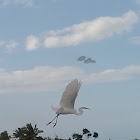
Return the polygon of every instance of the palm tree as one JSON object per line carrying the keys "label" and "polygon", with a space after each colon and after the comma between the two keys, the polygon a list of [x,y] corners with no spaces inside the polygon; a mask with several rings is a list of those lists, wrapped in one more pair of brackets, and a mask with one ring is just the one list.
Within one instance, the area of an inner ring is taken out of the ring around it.
{"label": "palm tree", "polygon": [[78,140],[82,140],[82,135],[77,133],[74,133],[72,136],[73,139]]}
{"label": "palm tree", "polygon": [[83,135],[90,133],[90,131],[88,129],[84,128],[83,131]]}
{"label": "palm tree", "polygon": [[37,137],[38,134],[43,132],[43,131],[38,129],[36,124],[34,127],[34,129],[31,123],[29,124],[28,124],[25,126],[21,128],[16,129],[13,134],[14,137],[19,139],[20,140],[32,140],[41,139],[41,137]]}
{"label": "palm tree", "polygon": [[83,140],[83,136],[86,136],[86,140],[87,140],[92,136],[94,137],[94,140],[97,138],[98,138],[98,133],[96,132],[93,133],[93,136],[91,133],[88,129],[84,128],[83,130],[83,134],[74,133],[72,136],[73,139],[78,140]]}
{"label": "palm tree", "polygon": [[28,140],[35,140],[36,139],[38,134],[43,132],[43,130],[39,130],[36,126],[38,125],[35,125],[34,129],[31,124],[32,123],[28,124],[27,124],[25,128],[25,131],[28,139],[26,140],[30,139]]}
{"label": "palm tree", "polygon": [[96,132],[95,131],[93,135],[94,139],[98,138],[98,133]]}
{"label": "palm tree", "polygon": [[87,136],[86,137],[86,140],[90,138],[89,137],[93,136],[92,135],[89,130],[85,128],[84,130],[83,128],[83,135]]}
{"label": "palm tree", "polygon": [[0,136],[0,140],[10,140],[10,136],[9,136],[7,131],[5,131],[1,133]]}
{"label": "palm tree", "polygon": [[23,127],[21,128],[19,128],[14,131],[13,135],[15,138],[19,138],[19,140],[24,140],[26,136],[25,132],[25,128]]}

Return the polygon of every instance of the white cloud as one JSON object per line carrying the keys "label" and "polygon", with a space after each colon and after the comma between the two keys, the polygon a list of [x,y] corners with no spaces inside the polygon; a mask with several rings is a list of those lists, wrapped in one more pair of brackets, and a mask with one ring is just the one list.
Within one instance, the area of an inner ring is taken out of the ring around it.
{"label": "white cloud", "polygon": [[0,46],[1,46],[5,45],[5,41],[1,40],[0,41]]}
{"label": "white cloud", "polygon": [[50,35],[47,36],[44,42],[45,47],[48,48],[57,47],[61,47],[72,46],[77,45],[83,42],[88,42],[93,41],[91,42],[102,40],[109,37],[113,36],[113,35],[131,31],[132,28],[134,24],[138,19],[138,18],[137,14],[133,11],[128,11],[128,12],[124,14],[120,17],[101,17],[91,21],[85,22],[78,24],[76,24],[70,27],[65,28],[61,30],[58,30],[50,31]]}
{"label": "white cloud", "polygon": [[0,43],[0,47],[1,47],[5,48],[7,52],[11,52],[19,45],[17,41],[14,40],[6,41],[1,40]]}
{"label": "white cloud", "polygon": [[131,38],[130,39],[129,41],[133,44],[138,45],[140,45],[140,36],[135,36]]}
{"label": "white cloud", "polygon": [[18,46],[18,43],[16,41],[13,40],[9,41],[6,45],[5,43],[5,47],[9,52],[10,50],[10,52]]}
{"label": "white cloud", "polygon": [[2,0],[1,3],[2,4],[6,6],[9,5],[22,5],[26,7],[30,7],[34,6],[36,0]]}
{"label": "white cloud", "polygon": [[57,67],[45,66],[35,67],[34,69],[28,70],[23,70],[25,71],[20,70],[16,71],[8,72],[3,69],[0,69],[0,93],[23,93],[38,92],[38,93],[42,92],[53,91],[57,91],[61,89],[64,90],[66,84],[75,78],[81,79],[84,85],[89,84],[99,83],[112,82],[121,81],[130,79],[134,76],[136,75],[140,75],[140,65],[130,65],[121,69],[111,69],[98,73],[87,73],[81,69],[79,68],[67,66],[63,67]]}
{"label": "white cloud", "polygon": [[35,50],[39,47],[39,38],[32,35],[28,37],[27,36],[26,45],[26,49],[30,51]]}
{"label": "white cloud", "polygon": [[86,79],[87,83],[97,83],[112,82],[121,81],[128,80],[132,78],[136,75],[139,75],[140,73],[140,65],[131,65],[127,66],[121,69],[112,69],[106,70],[102,72],[98,73],[91,73],[89,77]]}

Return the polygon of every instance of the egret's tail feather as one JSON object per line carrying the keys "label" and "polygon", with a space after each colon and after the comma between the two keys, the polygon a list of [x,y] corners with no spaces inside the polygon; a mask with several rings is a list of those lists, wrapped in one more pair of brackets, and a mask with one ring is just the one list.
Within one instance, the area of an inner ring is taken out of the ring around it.
{"label": "egret's tail feather", "polygon": [[58,108],[56,107],[51,106],[52,110],[56,112]]}

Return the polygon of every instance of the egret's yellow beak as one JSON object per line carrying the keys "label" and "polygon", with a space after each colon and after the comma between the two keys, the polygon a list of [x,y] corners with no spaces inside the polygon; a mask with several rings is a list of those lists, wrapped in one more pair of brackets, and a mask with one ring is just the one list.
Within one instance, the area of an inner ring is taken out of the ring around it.
{"label": "egret's yellow beak", "polygon": [[92,110],[89,108],[85,107],[85,109],[87,109]]}

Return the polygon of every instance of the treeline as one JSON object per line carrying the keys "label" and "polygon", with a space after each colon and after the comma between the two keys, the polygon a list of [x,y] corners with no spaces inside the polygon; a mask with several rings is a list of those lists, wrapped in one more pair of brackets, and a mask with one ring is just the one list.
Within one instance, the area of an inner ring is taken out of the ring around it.
{"label": "treeline", "polygon": [[[25,124],[27,125],[20,128],[15,129],[12,136],[7,133],[9,132],[5,131],[1,132],[0,136],[0,140],[52,140],[52,139],[52,138],[49,137],[47,137],[37,136],[41,133],[43,133],[43,130],[39,130],[41,129],[37,128],[37,125],[32,126],[32,125],[30,122],[29,124]],[[88,129],[84,128],[82,132],[82,134],[76,133],[72,134],[72,139],[77,140],[82,140],[86,139],[87,140],[91,137],[95,138],[94,139],[98,138],[98,134],[97,132],[91,133]],[[57,138],[53,138],[53,139],[56,140],[63,140],[63,139],[56,137]],[[68,138],[68,140],[71,140],[71,138]]]}

